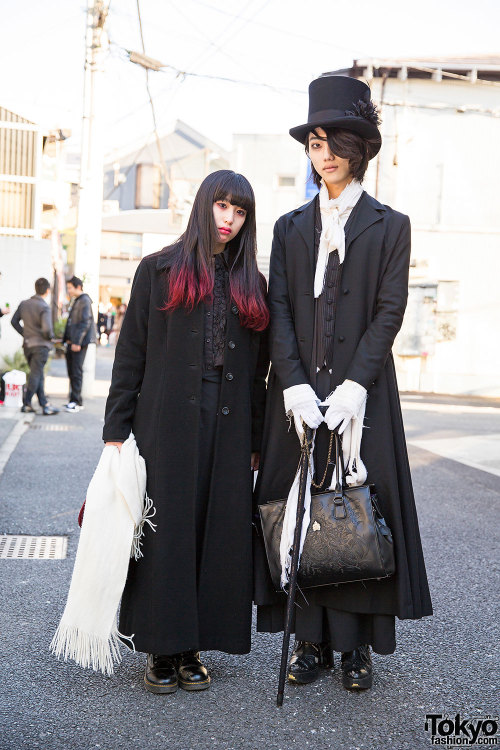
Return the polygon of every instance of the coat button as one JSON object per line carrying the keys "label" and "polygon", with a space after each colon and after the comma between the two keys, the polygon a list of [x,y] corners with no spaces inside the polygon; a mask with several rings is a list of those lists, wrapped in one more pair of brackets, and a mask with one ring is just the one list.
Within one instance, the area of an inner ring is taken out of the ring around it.
{"label": "coat button", "polygon": [[333,300],[334,302],[333,298],[329,298],[328,297],[327,302],[329,305],[333,304]]}
{"label": "coat button", "polygon": [[343,294],[345,295],[349,294],[350,290],[347,288],[343,290]]}
{"label": "coat button", "polygon": [[207,338],[205,339],[206,343],[210,343],[211,339],[209,338]]}
{"label": "coat button", "polygon": [[230,340],[228,343],[228,347],[231,349],[234,349],[236,345],[234,341]]}
{"label": "coat button", "polygon": [[230,372],[228,372],[225,377],[227,381],[232,381],[234,378],[233,374]]}
{"label": "coat button", "polygon": [[343,336],[339,336],[338,340],[340,341],[338,342],[342,342],[341,343],[345,341],[345,337]]}
{"label": "coat button", "polygon": [[194,395],[191,395],[189,398],[190,401],[193,402],[197,399],[196,398]]}
{"label": "coat button", "polygon": [[225,406],[223,407],[222,407],[221,411],[224,416],[228,415],[230,412],[230,411],[229,407]]}
{"label": "coat button", "polygon": [[238,307],[235,305],[234,304],[231,308],[231,312],[236,315],[239,313]]}

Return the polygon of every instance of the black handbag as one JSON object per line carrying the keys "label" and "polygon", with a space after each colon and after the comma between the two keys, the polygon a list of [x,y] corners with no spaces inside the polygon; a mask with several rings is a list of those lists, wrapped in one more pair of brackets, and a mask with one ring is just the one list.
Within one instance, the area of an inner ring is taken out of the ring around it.
{"label": "black handbag", "polygon": [[[326,477],[333,439],[335,441],[336,489],[312,495],[309,527],[305,539],[297,577],[298,586],[304,589],[374,579],[383,579],[395,573],[395,563],[392,534],[379,509],[373,484],[352,487],[346,486],[341,440],[337,432],[332,432],[327,466],[320,485],[312,484],[316,487],[321,487]],[[258,506],[264,543],[272,581],[276,590],[280,590],[281,565],[279,549],[287,500],[276,500]],[[310,472],[310,460],[307,467]]]}

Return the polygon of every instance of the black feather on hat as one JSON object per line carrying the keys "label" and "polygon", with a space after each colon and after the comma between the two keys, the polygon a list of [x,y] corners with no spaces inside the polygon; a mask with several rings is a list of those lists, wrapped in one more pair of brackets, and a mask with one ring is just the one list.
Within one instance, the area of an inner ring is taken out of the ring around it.
{"label": "black feather on hat", "polygon": [[367,85],[357,79],[345,76],[325,75],[311,82],[309,89],[309,110],[307,123],[290,129],[290,135],[303,144],[305,144],[308,133],[318,127],[337,127],[352,131],[357,133],[370,143],[370,159],[377,154],[381,146],[381,135],[379,130],[380,120],[376,105],[371,100],[371,91]]}

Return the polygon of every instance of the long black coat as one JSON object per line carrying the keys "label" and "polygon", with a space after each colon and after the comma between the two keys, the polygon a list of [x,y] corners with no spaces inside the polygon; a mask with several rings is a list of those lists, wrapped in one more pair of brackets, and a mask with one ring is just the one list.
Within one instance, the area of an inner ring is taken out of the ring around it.
{"label": "long black coat", "polygon": [[[419,618],[432,612],[421,546],[391,347],[402,322],[407,299],[410,252],[410,224],[408,218],[363,193],[346,236],[346,254],[343,266],[336,311],[335,340],[332,364],[334,387],[349,378],[368,389],[361,455],[368,472],[368,481],[375,484],[384,515],[394,535],[397,573],[390,579],[315,589],[315,603],[347,611],[396,615],[401,618]],[[256,491],[258,503],[287,497],[298,464],[300,449],[295,429],[290,429],[284,412],[283,389],[303,383],[314,383],[311,373],[315,305],[313,286],[315,266],[314,243],[315,200],[280,218],[275,227],[270,270],[269,301],[271,316],[270,348],[272,365],[269,377],[261,466]],[[282,603],[283,596],[273,592],[261,543],[257,541],[255,559],[255,599],[257,604]],[[272,629],[280,628],[281,616],[276,608]]]}
{"label": "long black coat", "polygon": [[137,650],[165,654],[195,649],[245,653],[250,650],[252,583],[252,474],[250,468],[251,452],[259,450],[265,398],[265,381],[268,365],[264,335],[242,328],[234,301],[228,306],[224,362],[206,530],[198,584],[197,579],[195,517],[198,456],[204,448],[199,432],[203,356],[204,304],[190,312],[179,308],[168,315],[160,309],[165,302],[167,255],[165,251],[143,258],[136,272],[131,297],[118,342],[107,404],[103,440],[124,441],[132,430],[147,467],[147,491],[156,509],[156,533],[146,527],[142,560],[131,561],[120,613],[120,632],[134,635]]}

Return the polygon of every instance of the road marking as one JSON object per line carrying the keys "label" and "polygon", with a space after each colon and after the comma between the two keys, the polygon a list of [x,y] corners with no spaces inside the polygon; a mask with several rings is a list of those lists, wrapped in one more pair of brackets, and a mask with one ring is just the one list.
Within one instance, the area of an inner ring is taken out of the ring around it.
{"label": "road marking", "polygon": [[442,457],[456,461],[468,466],[500,476],[500,433],[483,435],[473,435],[451,438],[408,440],[408,444],[431,452]]}
{"label": "road marking", "polygon": [[12,453],[16,447],[21,437],[28,428],[36,415],[32,413],[30,414],[23,414],[22,418],[17,423],[13,428],[6,439],[1,446],[0,451],[0,477],[3,472],[6,465]]}

